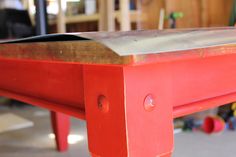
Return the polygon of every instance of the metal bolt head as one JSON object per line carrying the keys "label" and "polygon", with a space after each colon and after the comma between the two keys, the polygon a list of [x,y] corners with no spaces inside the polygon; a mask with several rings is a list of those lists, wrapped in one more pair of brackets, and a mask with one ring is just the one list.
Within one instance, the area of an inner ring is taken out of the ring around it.
{"label": "metal bolt head", "polygon": [[98,108],[101,112],[106,113],[109,111],[109,103],[107,99],[104,95],[100,95],[98,98],[97,102],[98,104]]}
{"label": "metal bolt head", "polygon": [[153,96],[154,95],[149,94],[145,97],[144,102],[144,109],[149,112],[153,111],[155,108],[155,100]]}

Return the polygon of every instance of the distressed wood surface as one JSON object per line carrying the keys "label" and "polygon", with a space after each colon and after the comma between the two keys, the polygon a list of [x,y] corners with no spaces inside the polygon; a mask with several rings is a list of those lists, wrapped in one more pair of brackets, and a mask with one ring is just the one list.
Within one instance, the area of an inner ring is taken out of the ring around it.
{"label": "distressed wood surface", "polygon": [[218,28],[196,29],[172,30],[156,31],[158,30],[140,31],[116,32],[89,33],[59,34],[43,36],[19,40],[0,44],[0,58],[13,59],[24,59],[31,60],[52,61],[77,62],[85,64],[142,64],[152,62],[156,62],[169,61],[190,58],[203,57],[228,54],[236,52],[236,37],[235,39],[236,29],[231,27],[227,28]]}
{"label": "distressed wood surface", "polygon": [[67,41],[63,42],[43,42],[25,43],[3,44],[0,47],[0,58],[13,59],[39,60],[44,61],[53,61],[74,62],[86,63],[109,64],[127,64],[131,62],[131,57],[129,56],[122,57],[113,52],[112,50],[103,45],[93,41]]}
{"label": "distressed wood surface", "polygon": [[218,46],[214,47],[197,49],[181,51],[175,51],[167,53],[162,53],[142,55],[136,55],[120,56],[110,49],[103,45],[99,43],[92,41],[85,41],[81,42],[75,41],[68,42],[48,42],[28,43],[6,44],[2,44],[0,47],[0,58],[7,59],[28,60],[64,62],[78,62],[84,64],[113,64],[118,65],[127,64],[125,65],[134,64],[144,64],[156,62],[165,62],[170,61],[187,59],[202,58],[212,56],[231,54],[236,52],[236,45],[232,44],[223,46]]}

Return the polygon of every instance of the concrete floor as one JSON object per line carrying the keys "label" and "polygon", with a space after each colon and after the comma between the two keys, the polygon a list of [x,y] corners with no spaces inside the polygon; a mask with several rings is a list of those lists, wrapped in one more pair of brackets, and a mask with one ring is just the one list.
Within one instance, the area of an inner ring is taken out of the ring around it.
{"label": "concrete floor", "polygon": [[[6,113],[11,112],[30,120],[34,122],[34,127],[27,128],[15,131],[8,132],[0,134],[0,157],[89,157],[89,153],[87,147],[86,126],[85,122],[76,119],[72,119],[72,125],[71,134],[76,134],[84,138],[80,142],[70,145],[69,151],[64,153],[59,153],[55,151],[54,140],[49,138],[48,136],[51,132],[50,122],[49,115],[48,111],[34,107],[28,106],[21,108],[14,108],[10,109],[7,107],[0,107],[0,113]],[[236,151],[235,147],[236,141],[236,132],[226,132],[222,134],[218,135],[209,136],[199,132],[194,133],[182,133],[175,135],[175,151],[173,157],[235,157]]]}

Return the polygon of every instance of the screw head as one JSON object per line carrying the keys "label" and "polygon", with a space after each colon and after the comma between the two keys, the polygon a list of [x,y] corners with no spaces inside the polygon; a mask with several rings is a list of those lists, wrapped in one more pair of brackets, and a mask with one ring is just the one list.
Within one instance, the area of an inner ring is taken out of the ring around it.
{"label": "screw head", "polygon": [[152,94],[149,94],[145,97],[144,102],[144,109],[149,112],[153,111],[155,109],[156,103],[155,105],[155,100]]}
{"label": "screw head", "polygon": [[98,104],[98,108],[101,112],[105,113],[109,111],[109,102],[105,96],[104,95],[100,95],[98,98],[97,102]]}

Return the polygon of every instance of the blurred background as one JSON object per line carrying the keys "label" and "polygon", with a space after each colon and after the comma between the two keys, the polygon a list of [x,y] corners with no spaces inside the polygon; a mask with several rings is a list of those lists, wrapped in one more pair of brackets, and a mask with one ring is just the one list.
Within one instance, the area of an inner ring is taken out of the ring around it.
{"label": "blurred background", "polygon": [[50,33],[80,32],[91,31],[122,31],[148,29],[184,28],[207,27],[215,27],[228,26],[230,21],[230,17],[232,17],[231,21],[234,20],[232,9],[233,9],[234,4],[233,0],[0,0],[0,38],[17,38],[35,35]]}

